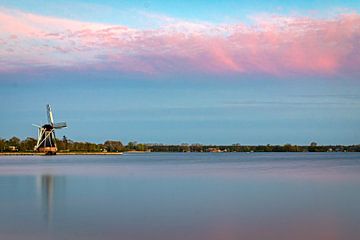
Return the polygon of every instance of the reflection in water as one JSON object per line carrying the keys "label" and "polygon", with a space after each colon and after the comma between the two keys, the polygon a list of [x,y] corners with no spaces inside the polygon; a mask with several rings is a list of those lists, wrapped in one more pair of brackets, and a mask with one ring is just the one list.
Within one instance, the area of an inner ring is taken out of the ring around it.
{"label": "reflection in water", "polygon": [[41,189],[42,205],[44,213],[44,217],[47,221],[48,224],[50,224],[52,217],[52,207],[53,201],[54,181],[54,177],[50,175],[44,175],[42,176],[41,177]]}
{"label": "reflection in water", "polygon": [[169,240],[257,240],[261,239],[272,240],[286,239],[297,240],[360,240],[360,191],[360,154],[327,155],[293,154],[189,154],[165,154],[123,155],[121,161],[117,158],[80,156],[75,161],[62,155],[40,163],[36,160],[27,159],[1,163],[0,158],[0,240],[61,240],[65,239],[88,240],[140,240],[144,239]]}
{"label": "reflection in water", "polygon": [[37,181],[37,187],[39,195],[40,193],[39,199],[41,199],[41,204],[42,214],[44,219],[48,225],[48,226],[51,225],[54,210],[55,198],[57,201],[63,197],[64,190],[65,186],[65,177],[61,176],[55,176],[47,174],[45,175],[40,175]]}

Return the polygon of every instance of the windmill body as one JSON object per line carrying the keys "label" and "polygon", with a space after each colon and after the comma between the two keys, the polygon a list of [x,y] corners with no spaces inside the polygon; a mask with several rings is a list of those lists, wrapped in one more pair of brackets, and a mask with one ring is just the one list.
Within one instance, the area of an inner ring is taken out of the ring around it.
{"label": "windmill body", "polygon": [[47,111],[48,123],[41,126],[35,125],[34,126],[38,127],[38,138],[36,146],[34,148],[35,151],[42,152],[48,155],[52,155],[56,154],[57,150],[55,133],[55,129],[59,129],[67,127],[67,126],[66,122],[54,123],[52,111],[50,105],[47,105]]}

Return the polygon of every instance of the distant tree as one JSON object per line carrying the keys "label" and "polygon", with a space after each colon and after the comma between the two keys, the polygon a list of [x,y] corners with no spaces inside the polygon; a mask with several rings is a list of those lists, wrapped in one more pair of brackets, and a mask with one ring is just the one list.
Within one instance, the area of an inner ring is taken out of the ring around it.
{"label": "distant tree", "polygon": [[309,147],[308,150],[310,152],[315,152],[319,151],[318,146],[317,148],[317,143],[315,142],[311,142]]}
{"label": "distant tree", "polygon": [[37,141],[36,139],[29,137],[25,139],[26,140],[21,141],[19,149],[21,151],[33,151],[35,144],[36,146]]}
{"label": "distant tree", "polygon": [[127,150],[136,150],[137,142],[135,141],[132,141],[128,142],[128,143],[126,147]]}
{"label": "distant tree", "polygon": [[17,148],[21,147],[20,146],[21,140],[18,138],[14,136],[13,138],[12,136],[12,138],[8,140],[8,146],[15,146]]}
{"label": "distant tree", "polygon": [[230,146],[230,151],[235,152],[240,152],[244,149],[243,148],[240,144],[241,143],[237,143]]}
{"label": "distant tree", "polygon": [[246,152],[250,152],[252,150],[250,146],[245,146],[240,150]]}
{"label": "distant tree", "polygon": [[283,147],[283,150],[286,152],[298,152],[299,150],[298,146],[289,144],[285,144]]}
{"label": "distant tree", "polygon": [[194,144],[190,145],[190,151],[193,152],[199,152],[203,151],[203,146],[200,144]]}
{"label": "distant tree", "polygon": [[185,143],[182,143],[180,147],[180,151],[183,152],[189,152],[190,150],[189,144]]}
{"label": "distant tree", "polygon": [[136,146],[136,150],[139,151],[147,151],[148,149],[146,145],[144,144],[137,144]]}
{"label": "distant tree", "polygon": [[0,152],[2,152],[6,150],[6,140],[4,139],[0,139]]}

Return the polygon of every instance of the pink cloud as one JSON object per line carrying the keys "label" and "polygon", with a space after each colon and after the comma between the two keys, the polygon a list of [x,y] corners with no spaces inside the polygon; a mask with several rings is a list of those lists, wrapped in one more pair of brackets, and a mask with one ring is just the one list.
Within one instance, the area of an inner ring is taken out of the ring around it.
{"label": "pink cloud", "polygon": [[355,13],[342,15],[329,19],[317,19],[305,17],[289,17],[273,16],[257,17],[253,25],[246,25],[242,23],[226,25],[222,24],[196,23],[167,18],[164,25],[153,29],[138,30],[123,26],[101,24],[34,15],[18,11],[2,9],[0,13],[0,57],[4,60],[0,61],[0,71],[18,71],[22,69],[35,69],[42,67],[79,69],[91,66],[97,69],[107,70],[109,69],[121,72],[139,72],[147,74],[177,73],[236,74],[267,74],[279,76],[300,75],[329,75],[346,74],[352,76],[360,76],[360,15]]}

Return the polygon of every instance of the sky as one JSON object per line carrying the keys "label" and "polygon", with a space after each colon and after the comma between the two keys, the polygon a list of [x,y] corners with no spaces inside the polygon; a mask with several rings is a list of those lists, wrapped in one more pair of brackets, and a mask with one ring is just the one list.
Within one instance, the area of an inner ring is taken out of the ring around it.
{"label": "sky", "polygon": [[46,123],[45,105],[52,104],[55,121],[67,121],[69,128],[58,130],[57,135],[79,141],[102,142],[109,139],[113,140],[176,144],[186,143],[215,144],[308,144],[313,141],[323,144],[360,144],[360,1],[354,1],[218,1],[107,1],[53,1],[29,0],[8,1],[0,0],[0,138],[36,136],[37,130],[31,124]]}

